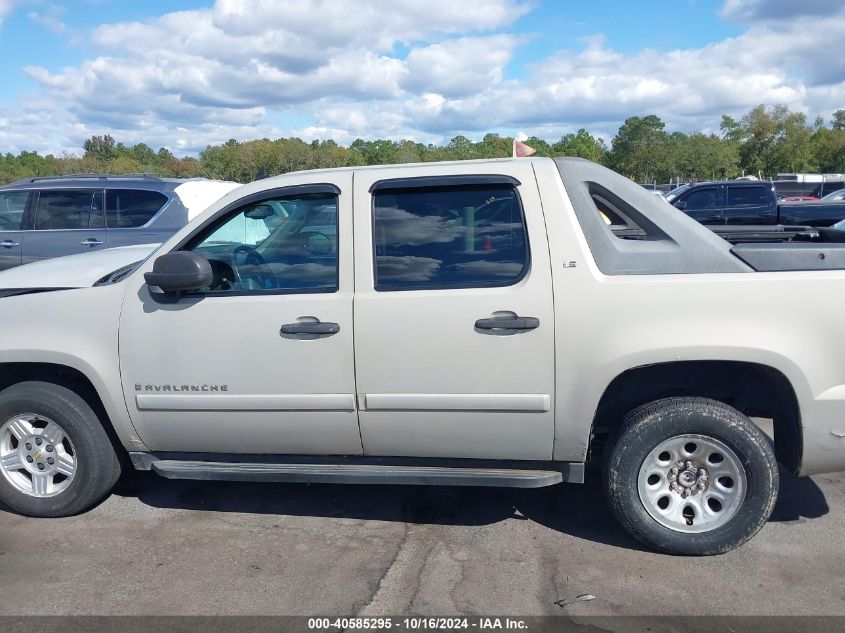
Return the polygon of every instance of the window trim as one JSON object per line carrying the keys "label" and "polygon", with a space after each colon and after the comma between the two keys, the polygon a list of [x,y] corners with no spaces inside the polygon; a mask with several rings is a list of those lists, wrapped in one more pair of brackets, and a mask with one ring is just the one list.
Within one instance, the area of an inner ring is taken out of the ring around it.
{"label": "window trim", "polygon": [[[403,292],[433,290],[449,290],[499,288],[514,286],[523,281],[529,274],[532,263],[527,219],[519,190],[520,182],[514,178],[505,175],[461,176],[446,176],[396,179],[379,181],[370,188],[370,231],[372,246],[372,289],[377,292]],[[442,189],[448,187],[473,186],[484,186],[487,185],[509,185],[515,194],[518,209],[521,216],[525,247],[525,257],[520,274],[512,279],[498,283],[478,282],[468,282],[457,284],[399,285],[384,287],[377,283],[377,273],[375,196],[381,191]],[[406,186],[390,187],[392,182],[402,183]],[[424,180],[435,184],[421,184]],[[410,181],[414,184],[407,185]]]}
{"label": "window trim", "polygon": [[180,241],[169,253],[186,250],[186,246],[206,230],[217,223],[222,218],[233,217],[239,210],[262,201],[281,198],[290,198],[303,195],[316,194],[335,195],[337,210],[336,218],[337,226],[337,247],[335,277],[335,286],[331,288],[246,290],[211,292],[190,291],[181,293],[178,298],[202,298],[256,296],[331,294],[340,292],[341,243],[340,238],[340,205],[341,189],[330,183],[315,183],[317,184],[297,185],[267,189],[239,198],[217,212],[205,222]]}
{"label": "window trim", "polygon": [[457,175],[433,176],[421,176],[378,180],[371,185],[369,191],[372,195],[379,191],[401,189],[424,188],[467,185],[511,185],[516,188],[522,184],[519,180],[509,175],[497,174],[487,174],[471,175],[459,174]]}

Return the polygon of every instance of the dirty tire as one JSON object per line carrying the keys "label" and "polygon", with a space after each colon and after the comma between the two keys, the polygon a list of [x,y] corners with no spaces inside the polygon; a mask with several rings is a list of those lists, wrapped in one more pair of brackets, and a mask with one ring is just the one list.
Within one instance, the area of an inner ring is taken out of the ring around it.
{"label": "dirty tire", "polygon": [[[712,555],[727,552],[743,544],[758,532],[768,520],[776,502],[778,487],[778,472],[776,459],[769,439],[750,419],[735,409],[719,401],[696,397],[678,397],[658,400],[638,407],[626,416],[618,438],[605,464],[604,473],[605,490],[612,510],[617,519],[630,534],[648,547],[666,553],[688,555]],[[690,533],[669,528],[659,522],[647,511],[638,489],[638,479],[642,465],[655,448],[674,437],[688,434],[700,435],[719,441],[733,451],[745,474],[745,495],[732,517],[725,523],[707,531]]]}
{"label": "dirty tire", "polygon": [[77,514],[90,508],[104,498],[110,491],[120,476],[121,466],[115,450],[99,418],[82,397],[67,388],[47,382],[29,381],[16,384],[0,392],[0,425],[20,414],[36,414],[56,422],[73,444],[76,466],[74,477],[65,490],[48,498],[31,496],[17,489],[0,472],[0,501],[16,512],[31,517],[59,517]]}

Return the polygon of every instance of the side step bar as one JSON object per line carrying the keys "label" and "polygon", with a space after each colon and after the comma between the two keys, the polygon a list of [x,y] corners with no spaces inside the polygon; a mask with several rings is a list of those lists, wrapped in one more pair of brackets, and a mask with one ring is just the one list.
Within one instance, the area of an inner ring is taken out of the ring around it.
{"label": "side step bar", "polygon": [[156,460],[151,463],[152,470],[165,478],[174,479],[252,481],[328,483],[441,485],[534,488],[554,485],[565,481],[583,481],[583,464],[574,464],[565,472],[554,470],[526,470],[502,468],[480,468],[351,464],[268,464],[167,460]]}

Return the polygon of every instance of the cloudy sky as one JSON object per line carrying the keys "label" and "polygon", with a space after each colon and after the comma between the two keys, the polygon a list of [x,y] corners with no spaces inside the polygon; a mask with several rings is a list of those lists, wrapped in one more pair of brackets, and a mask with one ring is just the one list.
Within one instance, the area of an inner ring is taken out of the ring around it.
{"label": "cloudy sky", "polygon": [[657,113],[675,130],[716,130],[722,113],[741,113],[757,103],[784,103],[813,117],[845,107],[845,2],[841,0],[652,0],[637,3],[624,0],[204,0],[0,0],[0,151],[78,152],[84,138],[108,132],[124,142],[166,146],[178,154],[192,154],[212,143],[266,137],[333,138],[345,144],[357,138],[405,138],[438,143],[460,133],[477,139],[486,131],[534,134],[552,140],[581,126],[609,138],[627,115]]}

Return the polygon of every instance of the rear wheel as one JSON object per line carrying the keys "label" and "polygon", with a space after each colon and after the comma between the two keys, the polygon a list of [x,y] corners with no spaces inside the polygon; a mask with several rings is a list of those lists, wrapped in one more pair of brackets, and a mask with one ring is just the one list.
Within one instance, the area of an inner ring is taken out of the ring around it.
{"label": "rear wheel", "polygon": [[28,516],[47,517],[65,516],[81,512],[98,502],[110,491],[120,474],[120,465],[114,449],[96,414],[80,396],[65,387],[43,382],[24,382],[0,391],[0,500],[15,511]]}
{"label": "rear wheel", "polygon": [[772,512],[776,500],[778,484],[777,464],[768,437],[745,416],[724,403],[703,398],[670,398],[650,403],[632,411],[626,418],[619,438],[609,456],[605,470],[605,485],[610,504],[618,520],[634,537],[652,548],[669,553],[706,555],[726,552],[744,543],[760,530]]}

